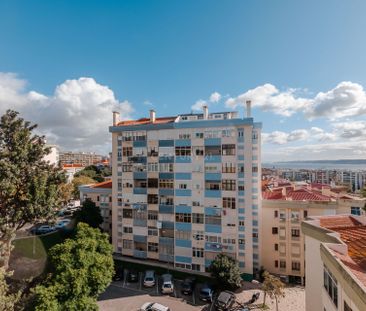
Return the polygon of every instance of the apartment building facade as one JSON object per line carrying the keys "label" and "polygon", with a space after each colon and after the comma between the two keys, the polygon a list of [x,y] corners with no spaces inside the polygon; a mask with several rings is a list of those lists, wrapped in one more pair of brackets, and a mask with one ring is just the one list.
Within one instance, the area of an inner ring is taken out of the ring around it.
{"label": "apartment building facade", "polygon": [[286,281],[304,284],[305,280],[305,242],[303,234],[301,232],[301,222],[313,216],[317,216],[343,214],[364,215],[363,208],[365,204],[365,199],[354,197],[347,195],[333,196],[326,190],[327,195],[320,193],[318,190],[300,189],[289,190],[285,193],[275,191],[270,195],[263,193],[262,212],[262,241],[262,264],[265,270],[273,274],[280,276]]}
{"label": "apartment building facade", "polygon": [[150,112],[150,118],[120,122],[116,113],[110,131],[112,135],[112,164],[113,178],[112,201],[112,237],[115,252],[125,256],[168,263],[179,269],[204,272],[218,253],[223,252],[237,260],[242,273],[249,278],[260,268],[260,251],[259,243],[261,202],[259,189],[261,168],[260,157],[260,138],[261,124],[254,122],[250,115],[244,118],[239,118],[237,112],[209,113],[206,107],[202,114],[189,114],[170,117],[156,118],[154,110]]}
{"label": "apartment building facade", "polygon": [[66,164],[74,164],[83,166],[87,166],[102,162],[103,158],[103,156],[90,152],[75,152],[67,151],[65,152],[61,152],[59,153],[59,157],[60,165],[63,166]]}
{"label": "apartment building facade", "polygon": [[365,263],[366,251],[366,218],[362,216],[340,215],[334,216],[324,216],[314,217],[302,223],[302,231],[305,237],[306,255],[306,273],[307,277],[305,289],[306,311],[359,311],[366,310],[366,267]]}
{"label": "apartment building facade", "polygon": [[105,232],[111,235],[112,231],[112,180],[108,180],[100,183],[79,186],[80,196],[80,203],[84,202],[86,199],[90,199],[92,201],[100,208],[101,214],[103,218],[103,222],[100,227]]}

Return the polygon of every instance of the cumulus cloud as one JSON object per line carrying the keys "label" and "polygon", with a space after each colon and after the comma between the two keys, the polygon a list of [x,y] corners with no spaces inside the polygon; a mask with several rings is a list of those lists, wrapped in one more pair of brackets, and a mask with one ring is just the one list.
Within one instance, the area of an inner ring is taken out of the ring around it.
{"label": "cumulus cloud", "polygon": [[195,104],[191,106],[191,109],[195,111],[202,111],[202,107],[208,104],[205,100],[199,99],[201,100],[196,101],[196,103]]}
{"label": "cumulus cloud", "polygon": [[339,132],[339,136],[346,139],[361,138],[366,138],[366,122],[364,121],[352,121],[348,122],[344,122],[334,123],[333,125],[335,129]]}
{"label": "cumulus cloud", "polygon": [[49,96],[33,91],[25,92],[26,81],[18,78],[13,74],[0,74],[0,112],[2,113],[7,109],[13,109],[19,111],[24,118],[39,125],[38,131],[46,135],[48,142],[58,144],[62,149],[75,150],[97,151],[107,153],[110,149],[110,134],[107,127],[112,124],[112,111],[117,110],[121,112],[121,119],[129,118],[133,110],[132,105],[127,101],[120,102],[115,97],[113,91],[106,86],[97,83],[94,79],[82,77],[78,79],[68,80],[57,86],[53,95]]}
{"label": "cumulus cloud", "polygon": [[286,133],[281,131],[274,131],[270,133],[263,133],[262,136],[263,142],[268,143],[274,144],[281,145],[291,142],[303,140],[306,140],[309,136],[309,134],[307,130],[303,129],[300,129],[292,131],[290,133]]}
{"label": "cumulus cloud", "polygon": [[348,117],[362,115],[366,114],[366,94],[363,88],[360,84],[345,81],[340,83],[334,88],[326,92],[319,92],[312,101],[311,105],[307,107],[306,114],[309,118],[326,117],[330,119],[338,119],[344,117]]}
{"label": "cumulus cloud", "polygon": [[220,101],[221,97],[222,97],[220,93],[216,92],[215,92],[211,94],[209,100],[212,103],[216,103]]}
{"label": "cumulus cloud", "polygon": [[247,100],[252,100],[252,107],[258,107],[264,111],[268,111],[280,115],[288,117],[292,115],[301,109],[303,109],[309,104],[309,100],[304,98],[298,97],[296,95],[296,89],[289,89],[281,93],[274,85],[268,83],[261,86],[259,86],[235,97],[231,97],[226,100],[226,106],[231,108],[235,108],[238,106],[245,106]]}
{"label": "cumulus cloud", "polygon": [[310,129],[310,133],[311,137],[321,142],[332,141],[336,140],[337,138],[336,134],[324,131],[324,130],[318,127],[313,127]]}

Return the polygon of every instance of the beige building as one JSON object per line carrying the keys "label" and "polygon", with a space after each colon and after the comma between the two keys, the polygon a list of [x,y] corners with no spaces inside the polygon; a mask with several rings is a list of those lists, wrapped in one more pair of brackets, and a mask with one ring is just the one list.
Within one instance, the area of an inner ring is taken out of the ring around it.
{"label": "beige building", "polygon": [[83,166],[79,164],[64,164],[62,167],[67,179],[67,182],[70,183],[73,179],[75,174],[80,171],[84,169],[84,166]]}
{"label": "beige building", "polygon": [[366,310],[366,217],[362,216],[342,215],[335,215],[331,216],[316,216],[302,223],[302,231],[305,237],[305,246],[307,251],[305,256],[306,264],[306,285],[305,289],[306,297],[306,311],[362,311]]}
{"label": "beige building", "polygon": [[331,193],[328,188],[322,190],[322,191],[302,185],[301,187],[289,186],[272,191],[263,193],[262,212],[262,228],[263,242],[261,246],[262,250],[262,264],[263,268],[273,274],[280,276],[286,281],[304,284],[305,279],[305,256],[304,237],[301,233],[301,222],[312,216],[332,215],[348,213],[349,214],[359,215],[364,214],[362,208],[365,204],[365,200],[347,195],[336,195]]}
{"label": "beige building", "polygon": [[77,164],[85,167],[91,165],[102,162],[103,157],[94,153],[89,152],[60,152],[59,156],[59,160],[61,165],[62,166],[66,164]]}
{"label": "beige building", "polygon": [[44,160],[50,164],[53,165],[57,166],[59,162],[59,150],[57,146],[53,145],[47,145],[46,147],[47,147],[50,149],[50,153],[45,156],[44,156],[43,160]]}
{"label": "beige building", "polygon": [[81,204],[86,198],[91,199],[96,205],[100,207],[101,213],[103,220],[101,227],[103,231],[109,233],[111,236],[112,216],[112,180],[107,181],[95,184],[88,185],[84,185],[79,187],[80,193],[80,200]]}

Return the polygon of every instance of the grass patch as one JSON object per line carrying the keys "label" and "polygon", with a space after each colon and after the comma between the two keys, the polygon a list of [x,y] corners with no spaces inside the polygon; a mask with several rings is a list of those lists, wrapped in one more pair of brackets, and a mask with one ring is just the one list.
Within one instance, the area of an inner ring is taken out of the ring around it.
{"label": "grass patch", "polygon": [[115,265],[116,267],[120,267],[128,269],[132,269],[143,272],[147,270],[153,270],[159,275],[165,274],[169,271],[170,275],[171,273],[175,279],[180,279],[182,280],[188,277],[195,277],[198,283],[203,283],[215,284],[216,280],[213,278],[205,276],[182,272],[183,271],[177,271],[170,268],[166,268],[154,266],[146,264],[142,264],[133,262],[126,261],[122,259],[116,259],[115,261],[114,259]]}

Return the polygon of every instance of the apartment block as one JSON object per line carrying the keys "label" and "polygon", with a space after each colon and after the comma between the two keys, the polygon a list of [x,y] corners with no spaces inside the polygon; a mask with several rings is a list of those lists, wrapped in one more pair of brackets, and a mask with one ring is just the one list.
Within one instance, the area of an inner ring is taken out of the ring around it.
{"label": "apartment block", "polygon": [[112,200],[112,238],[115,252],[124,256],[167,263],[178,269],[205,272],[217,254],[223,252],[237,260],[244,276],[250,279],[260,266],[260,221],[261,217],[260,182],[261,178],[260,145],[261,124],[254,121],[250,114],[250,103],[248,103],[247,116],[241,119],[236,112],[209,113],[205,106],[202,113],[157,118],[154,111],[150,111],[150,117],[131,121],[119,121],[118,113],[114,113],[113,124],[109,129],[112,134],[112,165],[113,177]]}
{"label": "apartment block", "polygon": [[304,284],[305,280],[305,267],[307,264],[305,260],[305,242],[303,234],[301,232],[301,222],[313,216],[317,216],[343,214],[361,215],[365,213],[362,208],[365,206],[365,199],[343,194],[332,193],[329,187],[322,185],[298,183],[294,185],[276,188],[263,193],[262,212],[262,264],[264,268],[271,273],[282,277],[285,281]]}
{"label": "apartment block", "polygon": [[110,180],[103,182],[89,185],[85,185],[79,186],[80,196],[80,200],[81,204],[87,199],[89,199],[95,203],[96,205],[100,207],[101,215],[103,218],[103,222],[100,227],[105,232],[111,235],[112,227],[112,180]]}
{"label": "apartment block", "polygon": [[366,218],[362,216],[340,215],[333,216],[324,216],[314,217],[302,223],[302,231],[305,237],[306,257],[306,276],[307,276],[305,289],[306,311],[361,311],[366,310],[366,266],[365,262],[366,254]]}
{"label": "apartment block", "polygon": [[102,162],[103,158],[103,156],[95,154],[96,153],[86,152],[73,152],[67,151],[65,152],[61,152],[59,153],[59,157],[60,165],[63,166],[66,164],[75,164],[83,166],[87,166]]}

